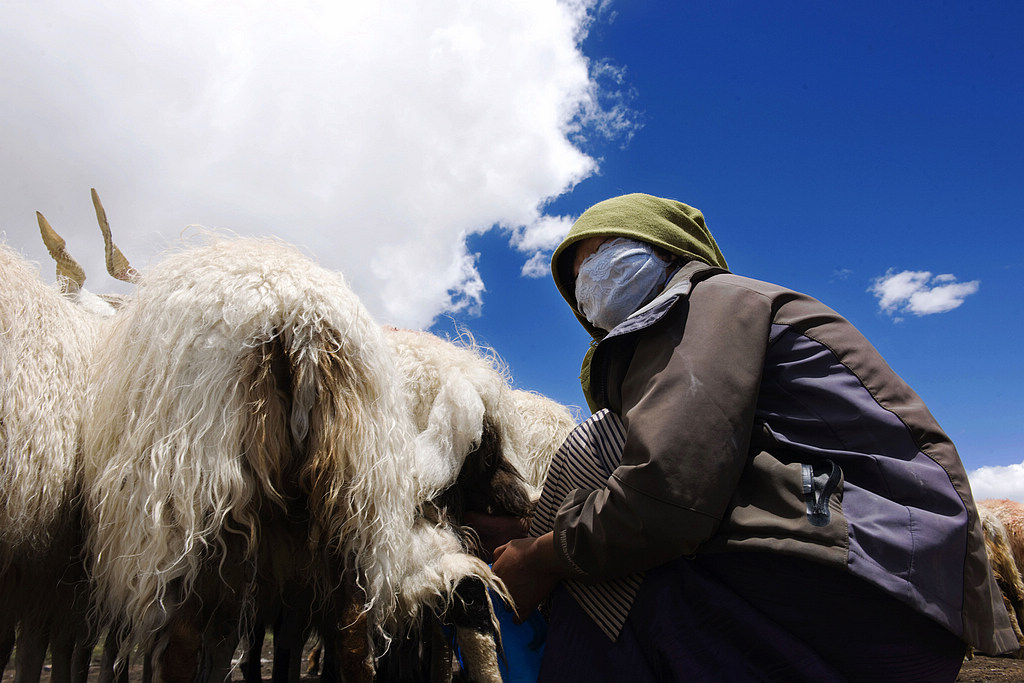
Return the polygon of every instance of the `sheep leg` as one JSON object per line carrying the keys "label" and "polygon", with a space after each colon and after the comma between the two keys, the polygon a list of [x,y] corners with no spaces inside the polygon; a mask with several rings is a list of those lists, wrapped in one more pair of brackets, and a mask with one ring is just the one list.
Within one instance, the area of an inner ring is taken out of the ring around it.
{"label": "sheep leg", "polygon": [[87,683],[93,654],[95,647],[96,641],[95,637],[91,637],[87,642],[76,642],[72,655],[72,670],[71,674],[73,683]]}
{"label": "sheep leg", "polygon": [[73,665],[76,637],[74,628],[66,626],[53,631],[50,641],[51,666],[50,683],[72,683],[72,677],[74,669]]}
{"label": "sheep leg", "polygon": [[501,683],[502,679],[498,663],[498,635],[495,625],[495,618],[486,587],[480,579],[473,577],[468,577],[459,582],[455,589],[455,597],[451,611],[451,619],[455,626],[456,638],[462,657],[466,673],[470,681],[481,682]]}
{"label": "sheep leg", "polygon": [[438,621],[432,619],[430,633],[430,644],[431,648],[430,657],[430,679],[431,683],[452,683],[454,671],[453,666],[453,653],[449,640]]}
{"label": "sheep leg", "polygon": [[401,634],[392,640],[386,653],[380,656],[376,662],[377,672],[377,680],[383,683],[403,683],[407,681],[423,681],[429,679],[429,664],[426,660],[422,647],[421,635],[422,629],[421,623],[407,635]]}
{"label": "sheep leg", "polygon": [[202,624],[197,600],[193,598],[185,601],[173,614],[158,635],[154,649],[146,658],[151,659],[153,680],[157,683],[194,683],[199,677],[202,652]]}
{"label": "sheep leg", "polygon": [[[143,662],[142,683],[153,683],[154,679],[154,672],[153,659],[150,652],[147,652],[144,658]],[[118,683],[128,683],[127,673],[127,669],[125,669],[125,677],[122,681],[119,676]]]}
{"label": "sheep leg", "polygon": [[306,675],[315,675],[320,672],[321,658],[323,651],[322,643],[318,642],[311,649],[307,659]]}
{"label": "sheep leg", "polygon": [[308,636],[311,606],[305,595],[300,591],[293,591],[279,613],[274,626],[274,652],[272,676],[273,683],[299,683],[301,673],[302,651]]}
{"label": "sheep leg", "polygon": [[[247,644],[246,655],[240,665],[240,669],[245,683],[261,683],[262,677],[261,660],[266,628],[264,623],[260,620],[255,620],[249,632],[247,638]],[[275,643],[275,657],[276,655],[276,641]]]}
{"label": "sheep leg", "polygon": [[232,658],[240,639],[238,630],[241,614],[241,605],[232,602],[219,604],[208,622],[203,636],[202,651],[202,667],[195,683],[217,683],[230,680],[232,668]]}
{"label": "sheep leg", "polygon": [[349,572],[345,575],[342,594],[344,603],[341,607],[341,621],[343,625],[340,635],[340,649],[335,651],[338,666],[345,672],[346,683],[369,683],[374,680],[375,674],[370,637],[370,627],[367,615],[363,608],[365,597],[358,585],[354,573]]}
{"label": "sheep leg", "polygon": [[346,672],[346,681],[350,683],[360,683],[373,681],[374,677],[373,659],[371,653],[369,639],[369,624],[366,614],[361,612],[361,606],[355,605],[350,607],[348,613],[342,613],[345,625],[340,635],[341,645],[340,650],[336,652],[341,669]]}
{"label": "sheep leg", "polygon": [[333,593],[330,603],[317,613],[315,619],[321,640],[309,657],[312,668],[314,654],[318,652],[317,664],[322,659],[321,683],[369,683],[376,680],[388,680],[377,676],[371,645],[369,620],[364,611],[365,595],[357,584],[355,575],[348,571],[339,577],[341,589]]}
{"label": "sheep leg", "polygon": [[211,683],[229,680],[231,669],[231,659],[237,644],[237,618],[233,619],[229,615],[217,614],[206,630],[202,628],[202,621],[194,606],[196,599],[190,599],[177,613],[165,631],[161,644],[155,656],[153,675],[157,683]]}
{"label": "sheep leg", "polygon": [[16,642],[17,653],[15,659],[15,683],[39,683],[49,639],[49,615],[35,610],[28,610],[22,617],[21,626],[17,635]]}
{"label": "sheep leg", "polygon": [[279,644],[276,636],[272,672],[272,683],[298,683],[300,678],[301,660],[301,645],[297,647],[294,642],[289,642],[285,639]]}
{"label": "sheep leg", "polygon": [[1017,654],[1017,658],[1024,658],[1024,629],[1021,628],[1024,623],[1024,596],[1014,593],[1012,598],[1008,595],[1008,591],[1003,591],[1004,602],[1011,622],[1011,626],[1021,646]]}
{"label": "sheep leg", "polygon": [[15,606],[14,594],[18,584],[16,571],[9,568],[5,570],[0,568],[0,605],[4,605],[4,609],[0,610],[0,675],[6,670],[11,658],[16,640],[17,610]]}
{"label": "sheep leg", "polygon": [[[97,683],[128,683],[128,667],[129,661],[127,657],[122,661],[116,661],[122,645],[117,627],[112,626],[108,629],[104,643],[103,652],[101,658]],[[148,666],[148,657],[145,662]]]}
{"label": "sheep leg", "polygon": [[341,668],[337,654],[333,649],[321,646],[322,658],[322,672],[320,678],[320,683],[342,683],[343,680],[341,672]]}
{"label": "sheep leg", "polygon": [[230,681],[232,669],[232,657],[237,645],[237,640],[226,640],[222,638],[217,640],[209,649],[204,652],[204,665],[197,683],[219,683],[223,681]]}
{"label": "sheep leg", "polygon": [[87,683],[90,669],[95,648],[99,638],[100,626],[96,623],[86,620],[80,633],[73,646],[71,665],[72,669],[71,674],[73,683]]}
{"label": "sheep leg", "polygon": [[9,627],[4,623],[2,630],[2,635],[0,635],[0,673],[5,670],[12,654],[15,642],[15,630],[13,624]]}
{"label": "sheep leg", "polygon": [[89,661],[95,639],[94,630],[87,617],[88,589],[83,582],[61,583],[56,604],[72,604],[66,615],[54,616],[52,620],[50,643],[51,661],[51,683],[85,683],[88,677]]}

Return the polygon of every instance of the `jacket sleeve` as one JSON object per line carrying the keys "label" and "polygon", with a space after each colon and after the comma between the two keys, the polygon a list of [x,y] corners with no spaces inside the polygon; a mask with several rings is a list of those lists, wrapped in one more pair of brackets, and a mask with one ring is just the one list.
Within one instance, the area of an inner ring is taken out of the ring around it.
{"label": "jacket sleeve", "polygon": [[717,531],[746,462],[771,319],[771,301],[761,293],[712,279],[694,287],[688,300],[679,300],[665,318],[642,332],[621,384],[619,412],[627,429],[622,461],[602,490],[573,492],[564,500],[554,524],[556,550],[583,580],[602,580],[648,569],[680,556],[691,554]]}

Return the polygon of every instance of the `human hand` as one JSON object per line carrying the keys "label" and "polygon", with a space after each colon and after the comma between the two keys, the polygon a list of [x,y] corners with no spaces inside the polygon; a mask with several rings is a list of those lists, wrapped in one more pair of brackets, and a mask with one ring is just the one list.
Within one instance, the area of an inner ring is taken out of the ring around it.
{"label": "human hand", "polygon": [[492,515],[471,511],[466,511],[463,516],[463,522],[474,530],[479,537],[482,548],[489,554],[493,554],[496,548],[507,543],[511,540],[528,536],[529,520],[509,515]]}
{"label": "human hand", "polygon": [[516,613],[515,623],[522,623],[553,590],[558,581],[569,576],[569,572],[556,555],[552,532],[538,538],[527,538],[515,539],[495,549],[492,569],[504,583],[513,600]]}

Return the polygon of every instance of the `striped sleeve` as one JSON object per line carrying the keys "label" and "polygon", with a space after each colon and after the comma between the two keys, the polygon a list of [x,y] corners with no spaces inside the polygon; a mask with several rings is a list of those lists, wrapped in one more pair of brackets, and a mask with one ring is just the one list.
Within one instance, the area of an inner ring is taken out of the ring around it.
{"label": "striped sleeve", "polygon": [[[553,530],[556,515],[563,501],[577,490],[591,491],[605,488],[608,479],[620,463],[626,433],[620,418],[609,410],[601,410],[582,423],[570,434],[554,456],[538,503],[530,530],[531,536],[537,537]],[[612,641],[616,640],[624,624],[643,577],[642,572],[614,579],[593,583],[584,583],[570,579],[565,582],[567,590],[585,612]]]}

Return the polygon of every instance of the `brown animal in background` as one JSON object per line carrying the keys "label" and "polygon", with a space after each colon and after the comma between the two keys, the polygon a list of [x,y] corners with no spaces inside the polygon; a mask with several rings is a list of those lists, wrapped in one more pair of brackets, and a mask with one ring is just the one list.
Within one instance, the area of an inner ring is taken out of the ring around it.
{"label": "brown animal in background", "polygon": [[1019,565],[1014,552],[1016,544],[1018,550],[1022,549],[1019,535],[1016,539],[1009,532],[1008,521],[1020,530],[1024,524],[1024,506],[1009,500],[983,500],[976,503],[982,523],[988,557],[994,576],[1002,594],[1011,625],[1020,645],[1015,655],[1019,659],[1024,658],[1024,586]]}
{"label": "brown animal in background", "polygon": [[1024,504],[1013,500],[1005,499],[986,499],[978,502],[979,506],[983,505],[995,515],[1002,523],[1006,531],[1014,561],[1018,569],[1024,576]]}

